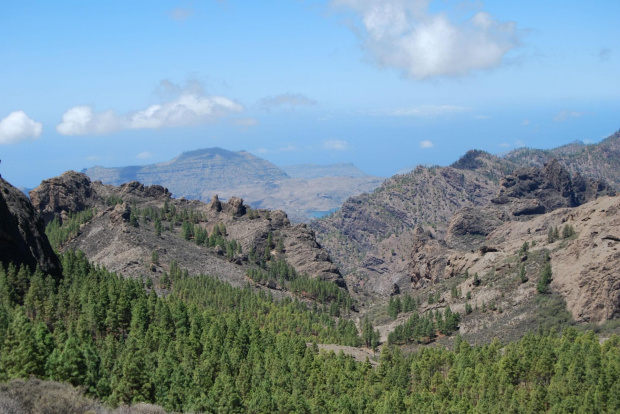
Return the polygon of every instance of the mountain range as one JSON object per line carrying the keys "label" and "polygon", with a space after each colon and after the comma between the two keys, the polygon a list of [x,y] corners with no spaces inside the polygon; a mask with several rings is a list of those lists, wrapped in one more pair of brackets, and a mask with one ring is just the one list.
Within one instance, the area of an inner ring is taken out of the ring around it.
{"label": "mountain range", "polygon": [[[217,405],[224,411],[296,411],[295,402],[307,407],[349,407],[348,412],[401,412],[407,406],[433,413],[436,407],[486,408],[529,407],[535,412],[547,407],[596,407],[599,412],[617,411],[612,398],[619,382],[612,374],[618,365],[620,298],[620,210],[618,154],[619,132],[597,145],[574,144],[547,151],[520,149],[500,157],[473,149],[448,167],[419,167],[386,180],[378,189],[348,198],[339,210],[309,224],[293,224],[284,211],[257,208],[232,195],[225,202],[213,194],[208,202],[175,196],[165,186],[132,180],[114,186],[73,171],[45,180],[27,196],[0,179],[0,335],[0,379],[36,377],[67,382],[113,406],[149,401],[175,411],[208,411]],[[70,387],[33,379],[0,384],[0,411],[28,412],[25,407],[77,404],[84,410],[106,410]],[[215,181],[236,185],[226,174],[230,160],[255,162],[250,154],[206,150],[184,154],[173,161],[168,180],[180,184],[187,163],[191,178],[211,167]],[[315,175],[308,182],[334,172],[360,175],[352,165],[286,167],[290,173],[264,166],[255,182],[248,169],[239,169],[239,182],[256,186],[269,177],[284,181],[303,180],[290,175]],[[608,383],[586,380],[568,385],[580,371],[584,378],[610,378]],[[328,393],[322,384],[335,384],[344,379],[338,392]],[[164,412],[163,408],[135,405],[137,411]],[[506,398],[487,398],[485,392],[493,389]],[[115,179],[122,181],[142,172],[137,170]],[[595,390],[600,399],[587,400]]]}
{"label": "mountain range", "polygon": [[292,221],[299,222],[307,221],[319,214],[338,208],[347,197],[376,188],[384,179],[369,176],[351,164],[338,164],[325,166],[308,164],[279,168],[268,161],[244,151],[233,152],[219,148],[211,148],[186,152],[168,162],[141,166],[133,166],[114,168],[94,167],[82,170],[93,180],[117,186],[132,181],[138,181],[147,185],[157,184],[166,187],[177,197],[207,201],[216,194],[221,198],[239,197],[244,199],[247,204],[255,208],[280,209],[286,211]]}

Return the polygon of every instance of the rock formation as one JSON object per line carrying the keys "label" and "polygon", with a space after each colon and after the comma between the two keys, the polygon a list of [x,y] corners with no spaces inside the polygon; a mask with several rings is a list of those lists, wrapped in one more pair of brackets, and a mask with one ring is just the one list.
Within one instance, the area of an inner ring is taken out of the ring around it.
{"label": "rock formation", "polygon": [[43,221],[26,196],[19,190],[0,177],[0,260],[5,267],[10,263],[27,266],[34,271],[37,266],[45,273],[60,277],[61,269],[60,263],[45,235],[45,227]]}

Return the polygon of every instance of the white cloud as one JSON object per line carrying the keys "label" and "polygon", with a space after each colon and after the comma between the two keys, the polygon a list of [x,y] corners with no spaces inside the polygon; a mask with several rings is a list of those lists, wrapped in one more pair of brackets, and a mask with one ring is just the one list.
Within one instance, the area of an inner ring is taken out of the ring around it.
{"label": "white cloud", "polygon": [[331,150],[344,151],[348,149],[349,147],[347,141],[341,140],[326,140],[324,141],[323,142],[323,149]]}
{"label": "white cloud", "polygon": [[554,116],[553,121],[558,122],[562,122],[566,121],[571,118],[578,118],[583,116],[587,114],[585,112],[571,111],[563,110]]}
{"label": "white cloud", "polygon": [[530,123],[529,119],[526,119],[522,121],[522,125],[524,126],[528,126]]}
{"label": "white cloud", "polygon": [[14,111],[0,121],[0,144],[10,144],[28,140],[35,140],[42,134],[42,124],[33,120],[27,116],[25,112],[21,111]]}
{"label": "white cloud", "polygon": [[144,151],[136,155],[136,158],[141,159],[146,159],[151,158],[155,155],[154,154],[148,151]]}
{"label": "white cloud", "polygon": [[426,149],[434,147],[434,143],[432,141],[428,140],[424,140],[420,142],[420,148],[422,149]]}
{"label": "white cloud", "polygon": [[302,106],[313,106],[317,104],[316,101],[304,95],[297,93],[293,94],[291,93],[287,93],[274,96],[266,97],[260,100],[257,105],[260,109],[268,111],[280,107],[288,107],[292,108]]}
{"label": "white cloud", "polygon": [[473,118],[475,120],[486,120],[491,118],[491,116],[487,115],[474,115]]}
{"label": "white cloud", "polygon": [[506,148],[510,147],[510,144],[505,142],[498,144],[499,147]]}
{"label": "white cloud", "polygon": [[492,68],[500,65],[505,55],[519,45],[515,22],[499,22],[486,12],[479,11],[464,22],[452,23],[445,13],[434,14],[428,11],[431,0],[332,0],[332,4],[340,8],[351,10],[361,17],[361,24],[356,30],[362,39],[365,51],[379,66],[395,68],[402,71],[406,76],[417,79],[423,79],[441,76],[463,75],[475,70]]}
{"label": "white cloud", "polygon": [[408,117],[434,117],[472,111],[472,108],[449,105],[422,105],[413,107],[405,108],[381,110],[365,111],[362,113],[366,115],[379,116]]}
{"label": "white cloud", "polygon": [[125,129],[157,129],[167,127],[187,126],[207,122],[234,112],[241,112],[244,106],[223,96],[205,96],[196,92],[183,92],[177,98],[165,103],[152,105],[145,109],[121,116],[111,110],[95,113],[90,106],[79,106],[71,108],[63,114],[62,121],[56,128],[60,134],[69,135],[105,134]]}
{"label": "white cloud", "polygon": [[261,154],[265,154],[269,153],[269,149],[268,151],[266,148],[260,147],[262,148],[257,148],[255,151],[256,153]]}

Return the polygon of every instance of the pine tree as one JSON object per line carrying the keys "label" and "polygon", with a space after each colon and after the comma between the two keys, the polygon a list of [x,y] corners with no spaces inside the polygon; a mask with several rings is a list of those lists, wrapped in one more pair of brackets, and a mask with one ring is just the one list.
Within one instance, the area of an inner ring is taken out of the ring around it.
{"label": "pine tree", "polygon": [[6,378],[28,378],[29,375],[42,375],[44,372],[44,365],[42,365],[35,337],[35,332],[31,322],[24,313],[22,308],[17,308],[13,315],[13,319],[9,325],[0,357],[0,372],[0,376],[6,376]]}

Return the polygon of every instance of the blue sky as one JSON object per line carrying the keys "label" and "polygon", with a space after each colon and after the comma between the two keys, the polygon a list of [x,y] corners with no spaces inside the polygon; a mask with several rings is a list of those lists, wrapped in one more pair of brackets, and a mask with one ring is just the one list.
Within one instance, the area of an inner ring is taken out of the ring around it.
{"label": "blue sky", "polygon": [[176,1],[31,1],[4,0],[0,18],[0,174],[17,186],[35,187],[42,180],[71,169],[77,170],[95,165],[112,166],[147,164],[171,159],[183,151],[216,146],[232,150],[244,149],[278,164],[352,162],[370,174],[388,176],[413,164],[449,164],[472,147],[498,153],[522,146],[549,148],[577,140],[597,142],[620,128],[620,2],[535,1],[363,0],[269,0],[258,2],[228,0]]}

